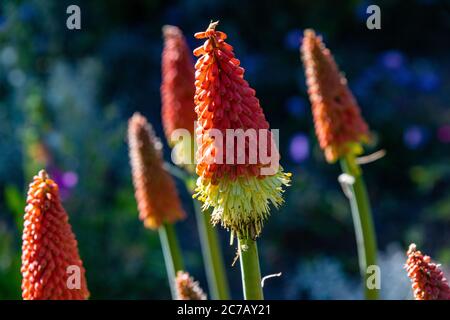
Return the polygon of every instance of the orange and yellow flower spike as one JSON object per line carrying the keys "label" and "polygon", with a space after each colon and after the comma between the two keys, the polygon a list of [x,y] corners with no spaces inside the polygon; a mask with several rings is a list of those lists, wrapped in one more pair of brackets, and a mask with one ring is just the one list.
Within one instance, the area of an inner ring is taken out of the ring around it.
{"label": "orange and yellow flower spike", "polygon": [[368,127],[360,113],[360,109],[354,97],[348,87],[346,79],[340,72],[337,65],[334,60],[333,56],[323,43],[321,37],[317,36],[313,30],[305,30],[301,50],[304,65],[309,97],[312,105],[312,109],[316,133],[321,147],[324,151],[327,162],[332,163],[343,157],[350,155],[354,156],[363,153],[362,143],[368,143],[370,136]]}
{"label": "orange and yellow flower spike", "polygon": [[357,103],[347,85],[346,79],[340,72],[331,53],[323,43],[321,37],[317,36],[313,30],[305,30],[300,52],[301,51],[309,97],[311,103],[316,133],[321,147],[324,151],[326,160],[330,163],[340,160],[344,173],[353,177],[353,182],[348,187],[351,192],[350,201],[357,242],[359,263],[366,299],[377,299],[379,295],[379,288],[367,286],[369,274],[367,268],[377,263],[377,245],[374,225],[371,212],[370,203],[362,175],[362,171],[355,158],[363,152],[362,144],[368,142],[370,138],[368,126],[362,117]]}
{"label": "orange and yellow flower spike", "polygon": [[145,117],[136,112],[130,119],[128,123],[128,134],[129,154],[132,173],[132,178],[135,190],[135,195],[139,212],[139,218],[144,222],[144,226],[153,230],[158,230],[163,251],[168,278],[173,299],[176,299],[177,295],[175,282],[176,272],[184,269],[184,265],[180,247],[173,224],[178,221],[184,219],[185,214],[180,202],[173,178],[163,167],[162,149],[162,145],[160,141],[155,135],[153,129]]}
{"label": "orange and yellow flower spike", "polygon": [[155,135],[151,126],[143,116],[136,112],[130,119],[128,125],[128,133],[129,153],[132,171],[133,182],[135,189],[135,195],[139,211],[139,218],[143,221],[145,226],[154,230],[158,229],[164,222],[173,223],[184,218],[185,214],[182,208],[174,182],[171,176],[163,167],[163,161],[161,152],[162,148],[162,143]]}
{"label": "orange and yellow flower spike", "polygon": [[[244,69],[240,66],[240,62],[234,55],[232,46],[225,42],[227,36],[224,32],[216,31],[217,22],[212,22],[206,31],[194,34],[197,39],[205,39],[204,44],[193,51],[198,58],[196,65],[195,82],[196,89],[195,101],[198,124],[196,129],[198,149],[196,170],[198,175],[196,196],[204,203],[204,209],[213,207],[212,218],[213,224],[219,223],[241,239],[253,239],[260,235],[264,221],[269,217],[269,205],[279,206],[283,201],[284,187],[290,184],[290,174],[284,172],[277,162],[277,169],[270,175],[262,175],[260,170],[269,166],[260,161],[259,153],[261,149],[267,150],[269,155],[279,160],[278,150],[274,147],[271,133],[264,139],[257,137],[255,150],[251,150],[250,143],[245,145],[245,162],[238,165],[236,148],[230,150],[217,144],[214,138],[214,131],[222,133],[225,138],[228,129],[241,130],[269,130],[269,125],[254,91],[244,78]],[[223,159],[227,159],[228,152],[235,152],[232,163],[215,161],[218,154],[223,154]],[[257,160],[254,164],[248,161],[250,152],[257,152]]]}
{"label": "orange and yellow flower spike", "polygon": [[[161,87],[162,107],[162,122],[166,137],[172,149],[172,160],[179,166],[183,168],[191,174],[183,179],[189,191],[194,193],[195,183],[195,156],[196,148],[194,130],[194,126],[197,116],[194,109],[194,97],[195,91],[194,78],[194,65],[191,53],[182,32],[178,27],[167,25],[163,27],[164,47],[162,55],[162,83]],[[210,218],[210,212],[202,212],[195,199],[194,206],[200,237],[202,250],[211,298],[216,299],[229,299],[229,293],[220,246],[218,244],[218,233],[209,222]]]}

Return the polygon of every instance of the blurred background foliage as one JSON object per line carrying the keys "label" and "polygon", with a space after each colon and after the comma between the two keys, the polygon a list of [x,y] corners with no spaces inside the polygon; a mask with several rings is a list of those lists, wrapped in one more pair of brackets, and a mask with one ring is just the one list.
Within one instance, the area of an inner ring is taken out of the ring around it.
{"label": "blurred background foliage", "polygon": [[[162,137],[159,88],[160,82],[161,26],[172,23],[183,29],[192,49],[201,44],[191,35],[205,29],[211,19],[219,19],[246,71],[246,78],[256,90],[272,128],[281,128],[280,139],[283,166],[295,174],[293,184],[286,194],[286,203],[267,223],[260,242],[262,274],[283,272],[282,277],[267,280],[265,290],[267,298],[288,299],[348,299],[361,297],[353,226],[348,204],[337,182],[340,166],[326,164],[315,138],[299,52],[302,31],[309,26],[321,34],[345,73],[375,137],[367,153],[385,148],[388,156],[364,167],[372,203],[380,246],[380,263],[382,274],[382,294],[384,298],[410,298],[409,282],[403,269],[407,244],[413,242],[446,266],[450,266],[450,66],[449,55],[450,1],[427,0],[405,1],[376,1],[382,12],[382,30],[369,31],[365,26],[368,1],[236,1],[232,0],[144,1],[23,1],[7,0],[0,3],[0,299],[20,298],[20,257],[22,218],[27,185],[38,170],[44,166],[61,187],[61,195],[78,239],[93,299],[170,298],[157,234],[145,229],[138,220],[131,181],[125,137],[126,121],[135,110],[145,114]],[[206,287],[191,201],[182,184],[177,183],[189,218],[178,226],[189,271]],[[228,234],[221,230],[234,298],[241,298],[239,266],[230,267],[236,249],[227,245]],[[71,31],[66,28],[66,7],[75,3],[81,7],[82,31]]]}

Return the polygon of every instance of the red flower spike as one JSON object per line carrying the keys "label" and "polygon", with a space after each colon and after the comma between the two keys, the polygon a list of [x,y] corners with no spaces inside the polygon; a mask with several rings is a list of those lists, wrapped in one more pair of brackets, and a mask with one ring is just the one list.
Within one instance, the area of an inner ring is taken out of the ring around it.
{"label": "red flower spike", "polygon": [[[196,172],[199,176],[195,196],[203,202],[203,210],[213,206],[212,219],[213,224],[219,223],[232,232],[232,240],[235,234],[240,239],[255,238],[261,234],[263,224],[269,215],[269,205],[280,206],[283,201],[282,195],[284,186],[289,186],[290,174],[284,172],[278,164],[279,156],[262,109],[253,89],[244,78],[244,69],[240,66],[240,62],[234,55],[232,46],[225,42],[226,34],[216,30],[218,22],[212,22],[206,31],[194,34],[197,39],[206,39],[203,45],[194,50],[194,55],[199,56],[195,66],[195,101],[198,125],[196,129],[198,147]],[[240,129],[243,136],[248,133],[253,136],[245,141],[245,146],[238,146],[236,136],[232,137],[235,142],[234,148],[228,145],[230,131],[236,133]],[[277,170],[273,170],[273,163],[265,164],[261,163],[261,155],[276,161]],[[265,175],[266,171],[269,167],[272,173]],[[216,138],[219,132],[222,138]]]}
{"label": "red flower spike", "polygon": [[[196,119],[196,114],[194,110],[194,95],[195,91],[194,80],[194,66],[192,56],[181,30],[174,26],[163,26],[164,47],[162,57],[162,83],[161,87],[162,109],[162,122],[167,141],[173,149],[172,153],[173,159],[176,164],[181,166],[191,173],[195,171],[195,166],[194,162],[195,154],[195,147],[193,135],[194,131],[194,122]],[[172,134],[178,129],[187,129],[191,136],[180,139],[176,136],[172,137]]]}
{"label": "red flower spike", "polygon": [[[233,47],[225,42],[226,34],[215,30],[218,22],[210,23],[207,31],[198,33],[194,36],[199,39],[207,39],[202,46],[194,50],[195,56],[201,56],[196,63],[196,87],[195,102],[199,125],[197,132],[197,142],[199,146],[197,157],[198,161],[197,172],[200,177],[211,179],[216,185],[219,178],[226,176],[233,180],[241,176],[258,176],[262,163],[251,164],[247,162],[243,164],[236,164],[237,151],[234,155],[235,159],[234,164],[218,164],[210,165],[203,159],[213,159],[219,152],[214,144],[214,139],[210,138],[209,131],[213,129],[220,130],[225,137],[226,129],[255,129],[257,133],[259,129],[270,129],[258,100],[255,96],[255,92],[244,78],[244,70],[240,65],[240,61],[234,57]],[[269,157],[271,149],[269,133],[266,143]],[[223,158],[228,157],[226,148],[223,152]],[[247,159],[249,152],[247,144],[245,153]],[[258,145],[265,142],[257,141]]]}
{"label": "red flower spike", "polygon": [[174,181],[170,175],[163,167],[163,161],[161,152],[162,148],[162,144],[155,135],[151,126],[143,116],[136,112],[130,119],[128,125],[128,136],[130,163],[131,165],[133,182],[135,189],[135,196],[137,201],[139,213],[139,218],[143,221],[145,226],[151,229],[156,229],[160,227],[163,222],[168,222],[173,223],[184,218],[185,214],[182,208],[175,185]]}
{"label": "red flower spike", "polygon": [[25,209],[22,251],[22,296],[24,300],[81,300],[88,299],[89,295],[85,275],[85,270],[79,255],[76,239],[68,220],[68,216],[61,203],[57,184],[49,178],[46,172],[42,170],[34,179],[29,188],[27,200],[27,205]]}
{"label": "red flower spike", "polygon": [[419,251],[417,249],[415,244],[411,244],[407,252],[407,256],[408,256],[405,267],[408,273],[408,277],[411,279],[413,292],[416,300],[450,300],[450,288],[448,282],[443,273],[437,264],[431,262],[431,258],[425,254],[425,256]]}
{"label": "red flower spike", "polygon": [[367,125],[360,113],[359,106],[348,87],[345,77],[340,73],[338,68],[331,53],[325,46],[322,41],[321,37],[316,36],[313,30],[305,30],[301,48],[302,58],[305,68],[305,73],[309,97],[312,105],[312,109],[316,133],[321,147],[325,151],[325,156],[328,162],[333,162],[346,155],[357,155],[362,153],[361,143],[367,143],[369,140],[369,130]]}
{"label": "red flower spike", "polygon": [[163,27],[164,47],[162,55],[162,83],[161,87],[162,109],[162,122],[166,138],[172,146],[176,142],[171,140],[171,135],[173,131],[179,128],[187,129],[192,135],[194,132],[194,123],[196,119],[194,100],[195,87],[194,84],[194,64],[191,53],[182,32],[178,27],[167,25]]}

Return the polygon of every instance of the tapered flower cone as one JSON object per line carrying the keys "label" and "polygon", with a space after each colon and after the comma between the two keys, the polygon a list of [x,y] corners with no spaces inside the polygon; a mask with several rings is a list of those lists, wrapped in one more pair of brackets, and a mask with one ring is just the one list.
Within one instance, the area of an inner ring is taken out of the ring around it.
{"label": "tapered flower cone", "polygon": [[439,266],[431,261],[430,257],[422,254],[422,252],[417,249],[415,244],[411,244],[407,252],[407,256],[408,256],[405,267],[411,280],[415,299],[418,300],[450,300],[450,288],[448,282]]}
{"label": "tapered flower cone", "polygon": [[179,300],[206,300],[206,295],[200,287],[198,282],[193,279],[187,272],[179,271],[176,277],[176,285],[178,297]]}
{"label": "tapered flower cone", "polygon": [[361,143],[367,143],[369,140],[369,130],[367,125],[360,113],[359,107],[354,97],[348,87],[346,79],[340,72],[331,53],[325,46],[322,41],[321,37],[317,36],[312,30],[305,30],[301,48],[302,58],[305,68],[305,73],[315,126],[316,133],[321,147],[324,151],[327,161],[331,163],[347,155],[360,155],[363,151]]}
{"label": "tapered flower cone", "polygon": [[182,208],[174,182],[169,173],[163,168],[162,149],[162,145],[159,139],[155,135],[151,126],[143,116],[136,112],[130,119],[128,125],[128,136],[130,163],[131,165],[133,182],[135,189],[135,196],[137,201],[139,213],[139,218],[143,221],[145,226],[151,229],[157,229],[165,222],[173,223],[184,218],[185,214]]}
{"label": "tapered flower cone", "polygon": [[[194,95],[195,91],[194,80],[194,63],[192,58],[192,54],[182,33],[178,27],[167,25],[163,27],[164,47],[162,55],[162,82],[161,87],[162,109],[162,122],[166,138],[170,146],[174,148],[174,161],[186,168],[189,172],[194,172],[195,168],[194,159],[194,123],[196,119],[196,115],[194,109]],[[190,136],[181,138],[174,134],[176,129],[185,129]]]}
{"label": "tapered flower cone", "polygon": [[[195,38],[206,39],[203,45],[194,50],[194,55],[199,57],[196,66],[195,83],[196,89],[195,100],[198,123],[196,130],[198,147],[197,156],[197,196],[204,204],[204,208],[213,207],[212,219],[214,224],[219,222],[240,238],[254,238],[261,233],[263,222],[268,218],[270,202],[277,208],[282,202],[283,187],[289,184],[290,174],[284,173],[279,163],[279,155],[259,101],[255,96],[255,92],[244,78],[244,70],[234,55],[232,46],[225,42],[226,34],[215,30],[217,22],[211,24],[205,32],[196,33]],[[238,136],[243,137],[247,142],[239,144],[239,139],[230,136],[230,130],[242,130],[233,132]],[[236,144],[232,145],[226,141],[231,138]],[[271,161],[262,161],[264,155]],[[245,133],[251,134],[245,137]]]}
{"label": "tapered flower cone", "polygon": [[187,129],[190,133],[194,134],[194,122],[196,119],[194,100],[195,89],[194,82],[194,64],[191,52],[187,44],[182,32],[178,27],[167,25],[163,27],[164,46],[162,56],[162,82],[161,87],[162,109],[162,120],[164,131],[169,143],[173,144],[175,141],[171,141],[171,135],[175,130],[180,128]]}
{"label": "tapered flower cone", "polygon": [[79,300],[88,299],[89,295],[85,275],[85,270],[79,255],[77,242],[68,220],[68,216],[61,204],[57,184],[49,178],[46,172],[42,170],[34,179],[29,188],[27,200],[27,205],[25,209],[22,251],[22,296],[24,300]]}

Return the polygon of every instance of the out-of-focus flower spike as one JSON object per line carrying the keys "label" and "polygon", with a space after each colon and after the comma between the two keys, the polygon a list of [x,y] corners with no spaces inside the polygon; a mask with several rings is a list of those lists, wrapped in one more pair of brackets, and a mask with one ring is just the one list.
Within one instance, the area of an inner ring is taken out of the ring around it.
{"label": "out-of-focus flower spike", "polygon": [[[196,119],[196,115],[194,109],[194,95],[195,91],[194,80],[194,64],[191,52],[181,30],[175,26],[165,25],[163,29],[164,47],[162,55],[162,82],[161,86],[162,112],[162,122],[166,138],[170,146],[174,148],[174,162],[186,168],[189,172],[194,172],[195,168],[194,161],[194,123]],[[178,129],[186,129],[189,135],[180,139],[173,134]]]}
{"label": "out-of-focus flower spike", "polygon": [[357,155],[361,154],[363,151],[361,144],[369,142],[370,136],[368,127],[360,113],[360,109],[354,97],[348,87],[346,79],[340,72],[331,53],[325,46],[322,41],[321,37],[317,36],[313,30],[308,29],[304,33],[301,49],[302,58],[305,68],[305,73],[309,96],[312,106],[312,110],[316,132],[321,147],[324,151],[327,161],[331,163],[344,156]]}
{"label": "out-of-focus flower spike", "polygon": [[411,279],[415,300],[450,300],[450,288],[448,282],[439,266],[431,261],[430,257],[422,254],[422,252],[417,249],[415,244],[411,244],[407,252],[407,259],[405,267],[408,273],[408,277]]}
{"label": "out-of-focus flower spike", "polygon": [[377,264],[377,245],[374,225],[371,212],[370,203],[367,193],[361,169],[356,161],[356,156],[363,152],[362,144],[369,142],[369,129],[361,115],[359,107],[347,85],[346,79],[340,72],[331,52],[325,46],[320,36],[317,36],[313,30],[305,30],[301,47],[301,53],[305,71],[305,75],[309,98],[311,103],[316,134],[320,145],[324,152],[326,160],[330,163],[340,160],[343,172],[354,179],[353,184],[346,190],[350,197],[352,214],[354,221],[358,250],[358,255],[365,295],[365,299],[374,300],[379,298],[379,288],[366,286],[369,274],[365,271],[368,266]]}
{"label": "out-of-focus flower spike", "polygon": [[178,297],[179,300],[205,300],[207,299],[206,295],[203,291],[198,282],[191,277],[188,272],[178,271],[176,278],[176,285]]}
{"label": "out-of-focus flower spike", "polygon": [[[232,47],[225,42],[226,34],[216,30],[217,22],[212,22],[206,31],[196,34],[196,38],[206,39],[203,45],[193,51],[199,57],[196,64],[195,81],[196,89],[195,98],[198,126],[196,130],[198,147],[197,156],[197,192],[195,196],[204,203],[204,208],[213,207],[212,220],[214,224],[220,222],[225,228],[229,229],[241,239],[256,238],[261,232],[264,221],[269,217],[269,203],[277,207],[283,202],[283,187],[289,185],[291,175],[284,172],[279,163],[279,155],[259,101],[255,96],[255,92],[244,78],[244,70],[235,56]],[[248,133],[253,131],[255,135],[254,144],[248,143],[239,150],[239,146],[232,148],[226,147],[227,129],[241,130]],[[261,153],[271,159],[270,164],[261,162]],[[245,156],[238,162],[238,153]],[[222,139],[215,137],[217,133],[221,133]],[[267,135],[260,136],[261,131]]]}
{"label": "out-of-focus flower spike", "polygon": [[42,170],[34,178],[29,187],[27,201],[27,205],[25,209],[22,251],[22,296],[24,300],[82,300],[90,298],[86,280],[84,267],[79,255],[77,241],[70,225],[67,214],[60,201],[58,185],[48,177],[46,171]]}
{"label": "out-of-focus flower spike", "polygon": [[143,221],[145,226],[151,229],[157,229],[165,222],[173,223],[184,218],[185,214],[182,208],[173,179],[167,171],[163,168],[162,149],[162,145],[159,139],[155,135],[153,129],[144,116],[136,112],[130,119],[128,125],[128,138],[130,162],[132,171],[132,176],[139,213],[139,218]]}

